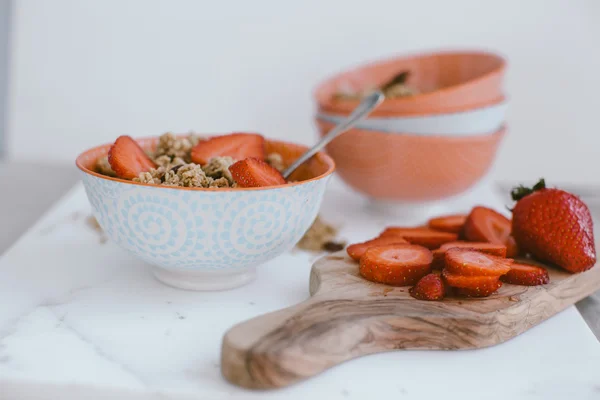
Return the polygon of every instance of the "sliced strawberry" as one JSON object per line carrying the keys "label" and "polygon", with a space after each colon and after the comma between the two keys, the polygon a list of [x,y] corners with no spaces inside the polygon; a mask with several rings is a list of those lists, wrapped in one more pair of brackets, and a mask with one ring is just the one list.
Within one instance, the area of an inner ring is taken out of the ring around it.
{"label": "sliced strawberry", "polygon": [[433,259],[432,264],[432,269],[436,270],[440,270],[444,268],[445,264],[445,258],[444,260],[445,251],[440,249],[434,249],[436,250],[432,250]]}
{"label": "sliced strawberry", "polygon": [[507,248],[506,257],[510,257],[511,258],[516,257],[518,256],[520,252],[517,244],[513,236],[511,235],[507,237],[505,244]]}
{"label": "sliced strawberry", "polygon": [[463,232],[466,239],[470,241],[481,242],[486,242],[505,245],[511,231],[511,221],[501,214],[489,208],[479,206],[472,209],[465,223]]}
{"label": "sliced strawberry", "polygon": [[400,237],[395,237],[392,236],[388,237],[380,237],[363,242],[350,245],[347,249],[347,252],[351,258],[358,261],[364,254],[369,248],[377,246],[393,244],[407,244],[407,241]]}
{"label": "sliced strawberry", "polygon": [[419,227],[408,228],[400,227],[387,227],[380,235],[380,237],[388,237],[392,236],[401,237],[408,241],[409,243],[419,245],[431,249],[436,249],[445,243],[455,241],[457,240],[457,234],[432,230],[427,228]]}
{"label": "sliced strawberry", "polygon": [[430,229],[458,234],[460,233],[467,218],[467,215],[451,215],[433,218],[428,221],[428,226]]}
{"label": "sliced strawberry", "polygon": [[414,285],[419,279],[428,274],[431,270],[432,253],[429,250],[421,246],[406,244],[393,244],[387,245],[372,247],[367,250],[361,258],[359,270],[361,276],[370,281],[382,283],[397,286],[405,286]]}
{"label": "sliced strawberry", "polygon": [[475,289],[467,288],[455,288],[455,293],[461,296],[470,297],[486,297],[492,294],[498,290],[502,286],[502,282],[498,281],[492,284],[479,287]]}
{"label": "sliced strawberry", "polygon": [[231,157],[235,160],[242,160],[250,157],[265,160],[265,141],[263,136],[258,134],[242,133],[234,133],[228,135],[216,136],[204,141],[200,141],[191,151],[191,158],[194,163],[202,165],[207,164],[211,158],[219,156],[227,156]]}
{"label": "sliced strawberry", "polygon": [[129,136],[124,135],[117,138],[115,142],[110,148],[108,154],[108,161],[111,167],[119,178],[128,179],[132,179],[138,177],[140,173],[148,171],[153,168],[157,168],[155,164],[134,139]]}
{"label": "sliced strawberry", "polygon": [[235,182],[241,187],[260,187],[281,185],[287,183],[280,172],[262,160],[254,158],[247,158],[237,162],[230,166],[229,169]]}
{"label": "sliced strawberry", "polygon": [[460,248],[474,250],[484,253],[501,257],[506,257],[507,248],[503,245],[479,242],[470,242],[458,241],[456,242],[451,242],[443,244],[440,248],[433,251],[433,255],[434,259],[432,264],[433,268],[443,268],[445,264],[445,255],[446,251],[452,248]]}
{"label": "sliced strawberry", "polygon": [[483,253],[476,249],[452,248],[446,251],[445,258],[445,270],[451,273],[468,277],[483,276],[487,276],[498,277],[509,272],[512,264],[514,260]]}
{"label": "sliced strawberry", "polygon": [[545,268],[533,265],[522,263],[513,263],[509,272],[500,278],[503,282],[517,285],[534,286],[545,284],[549,283],[550,280],[548,272]]}
{"label": "sliced strawberry", "polygon": [[413,297],[420,300],[427,300],[431,301],[442,300],[445,294],[445,286],[441,276],[437,274],[432,273],[425,276],[418,281],[416,285],[409,290],[409,294]]}
{"label": "sliced strawberry", "polygon": [[442,275],[448,285],[454,287],[463,288],[476,289],[480,287],[487,287],[494,284],[499,280],[499,276],[467,276],[461,275],[451,272],[447,269],[443,269]]}

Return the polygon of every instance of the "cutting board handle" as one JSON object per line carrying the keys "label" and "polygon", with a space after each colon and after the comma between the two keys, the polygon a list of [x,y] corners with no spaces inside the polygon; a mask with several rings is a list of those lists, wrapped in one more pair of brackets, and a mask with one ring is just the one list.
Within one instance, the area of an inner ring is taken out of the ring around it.
{"label": "cutting board handle", "polygon": [[339,363],[368,354],[404,348],[453,348],[453,333],[449,333],[447,325],[436,321],[436,317],[430,318],[414,312],[411,305],[417,303],[388,298],[375,297],[367,298],[349,298],[342,296],[321,295],[317,294],[304,302],[294,306],[246,321],[235,326],[225,334],[222,346],[221,371],[226,379],[239,386],[255,389],[267,389],[283,387],[315,375]]}
{"label": "cutting board handle", "polygon": [[[230,329],[224,337],[222,347],[221,370],[226,379],[239,386],[256,389],[264,389],[282,387],[315,375],[336,364],[361,355],[383,350],[377,343],[377,325],[381,322],[370,307],[361,310],[360,302],[348,299],[327,299],[317,295],[297,305],[243,322]],[[364,342],[364,338],[372,335],[373,343]]]}

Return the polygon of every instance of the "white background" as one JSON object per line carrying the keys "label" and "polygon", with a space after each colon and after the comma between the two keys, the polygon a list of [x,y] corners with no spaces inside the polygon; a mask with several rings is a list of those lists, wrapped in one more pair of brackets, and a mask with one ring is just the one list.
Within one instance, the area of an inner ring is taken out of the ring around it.
{"label": "white background", "polygon": [[511,101],[509,116],[510,133],[501,149],[493,177],[505,180],[531,180],[542,175],[552,181],[600,183],[598,148],[600,144],[600,1],[592,0],[459,0],[449,1],[351,0],[155,1],[129,0],[80,1],[74,0],[15,0],[8,118],[9,156],[14,159],[72,161],[80,151],[125,133],[135,136],[154,135],[166,131],[226,132],[233,130],[256,130],[273,137],[284,138],[308,144],[314,140],[312,90],[319,81],[340,70],[362,62],[404,52],[452,47],[485,48],[499,51],[510,60],[506,89]]}

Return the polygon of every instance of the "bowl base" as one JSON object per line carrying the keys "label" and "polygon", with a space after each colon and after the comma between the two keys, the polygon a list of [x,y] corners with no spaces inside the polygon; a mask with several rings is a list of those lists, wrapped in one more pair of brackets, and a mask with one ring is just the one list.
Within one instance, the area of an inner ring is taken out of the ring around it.
{"label": "bowl base", "polygon": [[205,271],[199,272],[195,271],[169,270],[158,267],[153,267],[153,274],[157,280],[169,286],[180,289],[199,291],[214,291],[231,289],[245,285],[252,281],[256,278],[256,267],[245,269],[229,271]]}
{"label": "bowl base", "polygon": [[431,217],[445,214],[445,209],[435,202],[410,203],[404,202],[389,202],[370,198],[366,204],[365,211],[374,217],[387,222],[392,221],[407,225],[421,225]]}

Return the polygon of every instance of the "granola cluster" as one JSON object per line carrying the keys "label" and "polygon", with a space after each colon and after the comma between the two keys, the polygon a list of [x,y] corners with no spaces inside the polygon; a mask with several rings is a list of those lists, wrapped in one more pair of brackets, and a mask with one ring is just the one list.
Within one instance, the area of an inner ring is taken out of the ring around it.
{"label": "granola cluster", "polygon": [[[138,178],[134,178],[133,181],[143,183],[170,186],[210,188],[218,188],[235,187],[235,184],[227,168],[234,161],[229,157],[216,157],[211,160],[207,166],[212,165],[213,169],[206,170],[198,164],[190,163],[181,163],[174,165],[160,166],[147,172],[141,173]],[[229,178],[225,177],[224,168]],[[217,165],[223,166],[220,168],[214,167]]]}
{"label": "granola cluster", "polygon": [[191,149],[197,144],[200,139],[199,136],[192,134],[187,137],[178,137],[171,133],[166,133],[160,136],[154,156],[154,157],[159,158],[162,156],[167,156],[173,159],[182,159],[186,163],[191,163]]}
{"label": "granola cluster", "polygon": [[267,155],[266,160],[267,163],[280,172],[284,171],[286,167],[283,161],[283,160],[282,156],[278,153],[271,153]]}
{"label": "granola cluster", "polygon": [[237,161],[232,158],[233,157],[229,157],[216,157],[209,160],[208,164],[204,165],[202,169],[206,175],[214,179],[225,179],[229,184],[233,184],[234,182],[233,178],[230,171],[229,172],[229,167]]}
{"label": "granola cluster", "polygon": [[331,252],[342,250],[345,246],[344,242],[335,240],[339,230],[334,226],[326,222],[319,216],[317,217],[311,226],[296,246],[303,250],[314,252],[328,251]]}
{"label": "granola cluster", "polygon": [[[411,75],[409,71],[402,71],[378,89],[384,93],[385,97],[389,99],[413,96],[419,94],[419,91],[414,87],[407,84],[407,80]],[[374,92],[375,88],[371,88],[359,92],[349,91],[341,91],[338,93],[334,94],[334,100],[358,100],[368,96]]]}
{"label": "granola cluster", "polygon": [[116,174],[112,169],[108,161],[108,156],[104,156],[99,158],[96,163],[96,171],[103,175],[114,177],[116,176]]}
{"label": "granola cluster", "polygon": [[166,169],[170,169],[176,166],[186,164],[186,162],[183,158],[177,157],[175,157],[171,158],[170,156],[166,155],[161,155],[163,156],[155,157],[153,161],[160,167],[165,167]]}
{"label": "granola cluster", "polygon": [[[155,152],[146,152],[156,165],[156,167],[147,172],[141,173],[132,181],[142,183],[169,186],[209,188],[234,188],[236,184],[228,168],[237,161],[231,157],[214,157],[206,164],[202,166],[191,162],[191,150],[196,144],[205,139],[198,135],[192,134],[186,137],[178,137],[171,133],[165,133],[159,137]],[[116,176],[105,156],[97,160],[96,171],[107,176]],[[285,167],[281,155],[277,153],[270,153],[265,161],[281,172]]]}

